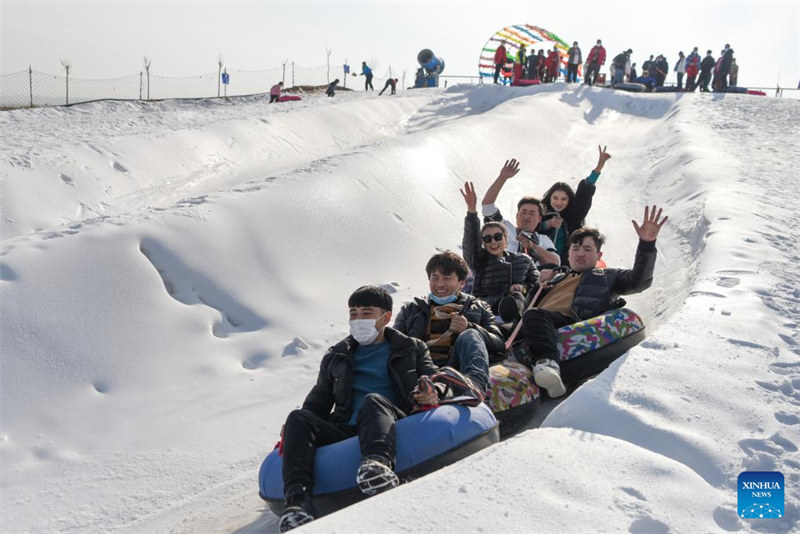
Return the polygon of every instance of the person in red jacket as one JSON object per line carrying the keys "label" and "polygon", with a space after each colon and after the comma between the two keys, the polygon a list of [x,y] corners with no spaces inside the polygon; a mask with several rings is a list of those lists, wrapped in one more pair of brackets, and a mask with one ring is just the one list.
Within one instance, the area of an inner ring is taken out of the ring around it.
{"label": "person in red jacket", "polygon": [[548,54],[546,62],[547,70],[546,81],[547,83],[554,82],[558,78],[558,74],[560,61],[560,55],[557,46],[554,46],[553,50],[551,50]]}
{"label": "person in red jacket", "polygon": [[591,86],[595,85],[597,75],[599,72],[601,66],[603,66],[606,58],[606,51],[600,39],[598,39],[596,44],[590,51],[585,64],[585,83]]}
{"label": "person in red jacket", "polygon": [[504,41],[497,48],[494,57],[495,70],[494,77],[494,83],[497,84],[499,75],[501,70],[507,59],[507,54]]}

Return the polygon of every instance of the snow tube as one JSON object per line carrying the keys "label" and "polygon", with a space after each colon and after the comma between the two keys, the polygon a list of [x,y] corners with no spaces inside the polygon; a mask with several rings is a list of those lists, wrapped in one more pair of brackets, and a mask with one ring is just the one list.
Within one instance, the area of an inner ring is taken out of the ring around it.
{"label": "snow tube", "polygon": [[524,86],[537,85],[541,84],[541,81],[537,79],[518,79],[513,82],[512,85],[517,86]]}
{"label": "snow tube", "polygon": [[[569,387],[598,374],[620,356],[645,338],[645,326],[637,314],[626,308],[618,308],[601,315],[558,329],[558,346],[562,381]],[[535,385],[531,369],[519,362],[530,357],[524,343],[516,343],[506,359],[489,369],[489,387],[485,401],[494,412],[500,424],[500,436],[504,438],[516,432],[532,418],[541,402],[539,388]]]}
{"label": "snow tube", "polygon": [[750,95],[767,96],[766,93],[766,92],[758,90],[747,90],[746,93]]}
{"label": "snow tube", "polygon": [[281,102],[292,101],[300,101],[301,97],[297,95],[283,95],[279,97],[279,101]]}
{"label": "snow tube", "polygon": [[[490,445],[499,441],[499,425],[491,410],[484,403],[474,408],[457,405],[446,405],[402,419],[396,423],[397,447],[395,471],[403,482],[422,476],[462,459]],[[355,479],[361,457],[358,436],[317,449],[315,464],[314,503],[317,513],[322,516],[366,498],[357,487]],[[263,461],[259,474],[259,492],[275,515],[280,515],[284,509],[282,469],[282,457],[275,448]]]}
{"label": "snow tube", "polygon": [[613,85],[613,89],[617,89],[632,92],[645,92],[648,88],[643,84],[631,82],[624,82]]}
{"label": "snow tube", "polygon": [[738,94],[746,94],[748,93],[748,89],[746,87],[730,86],[726,88],[724,92]]}
{"label": "snow tube", "polygon": [[675,86],[656,86],[653,91],[656,92],[662,93],[677,92],[681,92],[684,90]]}

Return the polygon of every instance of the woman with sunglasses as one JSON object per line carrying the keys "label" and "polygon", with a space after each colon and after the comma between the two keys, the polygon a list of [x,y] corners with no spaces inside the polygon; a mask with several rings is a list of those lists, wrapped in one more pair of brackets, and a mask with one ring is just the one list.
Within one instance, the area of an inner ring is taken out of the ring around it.
{"label": "woman with sunglasses", "polygon": [[488,222],[481,227],[477,211],[477,198],[473,183],[466,182],[461,193],[466,202],[468,211],[465,220],[462,244],[463,256],[474,275],[472,294],[488,303],[495,314],[500,316],[503,322],[509,323],[519,318],[525,299],[524,295],[536,286],[538,278],[538,271],[530,257],[522,253],[506,251],[508,239],[506,226],[500,222]]}

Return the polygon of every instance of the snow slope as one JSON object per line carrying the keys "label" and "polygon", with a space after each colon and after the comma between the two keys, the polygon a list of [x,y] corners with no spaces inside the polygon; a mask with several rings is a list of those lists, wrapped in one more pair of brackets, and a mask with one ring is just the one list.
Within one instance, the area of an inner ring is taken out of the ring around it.
{"label": "snow slope", "polygon": [[[543,425],[415,482],[310,524],[305,530],[321,532],[478,531],[791,531],[800,522],[800,416],[800,285],[794,263],[799,262],[798,186],[800,103],[739,95],[637,95],[557,84],[545,88],[464,87],[404,93],[392,98],[343,93],[334,99],[312,96],[297,104],[267,106],[260,98],[162,103],[92,103],[64,109],[18,110],[0,114],[5,141],[0,151],[2,255],[0,266],[1,366],[0,483],[3,531],[275,532],[278,522],[257,498],[257,467],[275,442],[286,413],[300,403],[313,383],[323,350],[347,334],[346,297],[361,284],[381,284],[394,293],[395,306],[428,290],[423,265],[435,251],[459,246],[465,206],[457,189],[468,179],[484,192],[507,157],[518,157],[523,171],[504,189],[498,202],[509,216],[521,194],[540,194],[556,179],[575,183],[595,165],[598,143],[614,155],[603,173],[589,220],[608,235],[604,258],[609,265],[631,265],[636,241],[631,222],[648,202],[663,205],[671,220],[660,235],[655,287],[628,302],[648,320],[649,338],[556,408]],[[742,521],[736,514],[736,478],[742,470],[780,470],[786,476],[786,516],[779,520]]]}

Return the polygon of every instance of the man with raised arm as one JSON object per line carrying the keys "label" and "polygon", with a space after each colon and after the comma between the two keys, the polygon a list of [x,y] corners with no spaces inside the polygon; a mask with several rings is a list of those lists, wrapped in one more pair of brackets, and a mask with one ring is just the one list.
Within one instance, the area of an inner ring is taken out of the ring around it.
{"label": "man with raised arm", "polygon": [[[667,220],[667,216],[662,217],[662,210],[655,205],[644,209],[644,219],[640,226],[634,219],[632,223],[639,238],[633,269],[600,269],[594,268],[602,255],[601,249],[605,238],[597,229],[585,227],[576,230],[569,236],[569,271],[562,279],[549,285],[536,302],[524,312],[522,323],[525,344],[532,357],[534,379],[537,385],[545,389],[550,397],[560,397],[566,390],[560,376],[557,345],[557,329],[601,314],[619,305],[618,296],[642,292],[649,288],[652,282],[657,252],[655,242],[661,228]],[[542,274],[539,282],[544,282],[547,276],[553,276],[551,272]]]}
{"label": "man with raised arm", "polygon": [[516,215],[516,225],[503,217],[495,202],[505,183],[519,172],[519,162],[514,159],[506,161],[498,176],[486,192],[482,202],[482,212],[485,222],[493,221],[502,222],[506,225],[508,232],[508,244],[506,250],[510,252],[523,252],[531,256],[538,269],[546,264],[560,265],[560,258],[552,241],[545,235],[537,233],[537,229],[542,220],[544,208],[540,200],[534,197],[523,197],[518,203],[518,211]]}

